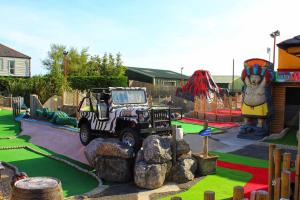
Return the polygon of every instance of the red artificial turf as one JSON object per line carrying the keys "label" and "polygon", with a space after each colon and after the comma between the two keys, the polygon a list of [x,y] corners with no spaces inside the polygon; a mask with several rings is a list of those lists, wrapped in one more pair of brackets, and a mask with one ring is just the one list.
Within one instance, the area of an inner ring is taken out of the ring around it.
{"label": "red artificial turf", "polygon": [[[217,166],[220,167],[227,168],[235,170],[243,171],[244,172],[250,173],[252,174],[252,178],[246,184],[244,187],[244,193],[246,198],[249,198],[252,191],[263,190],[268,190],[268,168],[262,168],[249,166],[241,164],[232,163],[218,160],[217,162]],[[291,176],[291,181],[293,182],[295,178],[295,173],[292,173]]]}
{"label": "red artificial turf", "polygon": [[[225,128],[225,127],[227,128],[239,126],[239,124],[232,122],[209,122],[208,125],[209,126],[220,128]],[[183,117],[180,121],[188,123],[192,123],[202,125],[204,124],[204,121],[196,119]]]}
{"label": "red artificial turf", "polygon": [[253,177],[250,180],[244,187],[245,198],[246,197],[250,197],[250,195],[251,191],[260,190],[267,190],[268,188],[268,170],[267,168],[263,168],[255,167],[239,164],[231,163],[218,160],[217,162],[217,166],[230,169],[237,170],[249,173],[251,173]]}

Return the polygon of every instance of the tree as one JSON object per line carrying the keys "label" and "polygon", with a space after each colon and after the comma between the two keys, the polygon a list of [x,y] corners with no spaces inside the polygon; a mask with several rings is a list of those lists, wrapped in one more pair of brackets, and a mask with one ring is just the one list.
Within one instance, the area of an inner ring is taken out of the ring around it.
{"label": "tree", "polygon": [[68,51],[67,59],[68,65],[68,75],[75,76],[121,76],[125,74],[125,68],[122,61],[120,52],[115,55],[106,53],[101,57],[100,55],[90,56],[88,53],[88,48],[84,48],[80,50],[73,47],[69,48],[63,45],[56,44],[52,44],[45,60],[43,60],[43,64],[50,73],[54,75],[63,74],[64,64],[64,57],[63,52]]}
{"label": "tree", "polygon": [[63,45],[56,44],[52,44],[49,51],[46,59],[42,61],[43,64],[50,73],[63,72],[64,66],[64,56],[63,51],[68,51],[67,59],[68,63],[68,75],[86,75],[87,71],[86,69],[86,65],[88,61],[89,56],[88,53],[88,48],[84,48],[79,52],[76,48],[72,47],[68,49]]}

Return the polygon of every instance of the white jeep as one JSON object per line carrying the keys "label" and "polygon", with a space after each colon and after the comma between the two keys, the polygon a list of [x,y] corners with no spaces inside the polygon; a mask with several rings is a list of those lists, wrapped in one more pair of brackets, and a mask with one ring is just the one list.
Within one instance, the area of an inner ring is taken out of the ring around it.
{"label": "white jeep", "polygon": [[168,107],[149,107],[147,100],[146,92],[146,88],[128,87],[111,87],[104,89],[92,89],[82,100],[78,109],[80,115],[80,119],[78,125],[80,129],[80,140],[83,145],[87,145],[94,137],[119,137],[122,142],[126,144],[137,148],[141,146],[142,139],[150,134],[168,135],[171,134],[171,109]]}

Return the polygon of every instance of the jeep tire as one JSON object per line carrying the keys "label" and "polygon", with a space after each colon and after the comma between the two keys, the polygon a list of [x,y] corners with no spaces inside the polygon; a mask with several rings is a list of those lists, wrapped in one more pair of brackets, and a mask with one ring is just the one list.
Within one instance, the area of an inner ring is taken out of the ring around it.
{"label": "jeep tire", "polygon": [[79,135],[81,143],[85,146],[89,144],[89,143],[93,138],[91,132],[90,127],[88,123],[83,123],[80,127],[80,131]]}
{"label": "jeep tire", "polygon": [[131,128],[126,128],[121,131],[121,135],[120,139],[122,142],[123,143],[129,146],[134,147],[135,150],[139,150],[142,144],[142,138],[138,135],[138,131],[135,130]]}

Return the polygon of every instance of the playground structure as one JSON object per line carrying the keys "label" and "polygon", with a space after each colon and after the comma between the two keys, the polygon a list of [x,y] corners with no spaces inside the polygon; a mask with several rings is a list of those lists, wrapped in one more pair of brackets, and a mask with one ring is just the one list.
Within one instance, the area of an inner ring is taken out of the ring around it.
{"label": "playground structure", "polygon": [[203,120],[216,121],[241,121],[241,109],[242,95],[238,93],[233,94],[235,95],[230,95],[228,90],[220,88],[217,85],[213,80],[209,72],[204,70],[197,70],[188,80],[184,86],[177,88],[176,96],[186,99],[186,100],[194,102],[194,107],[190,117],[191,117]]}

